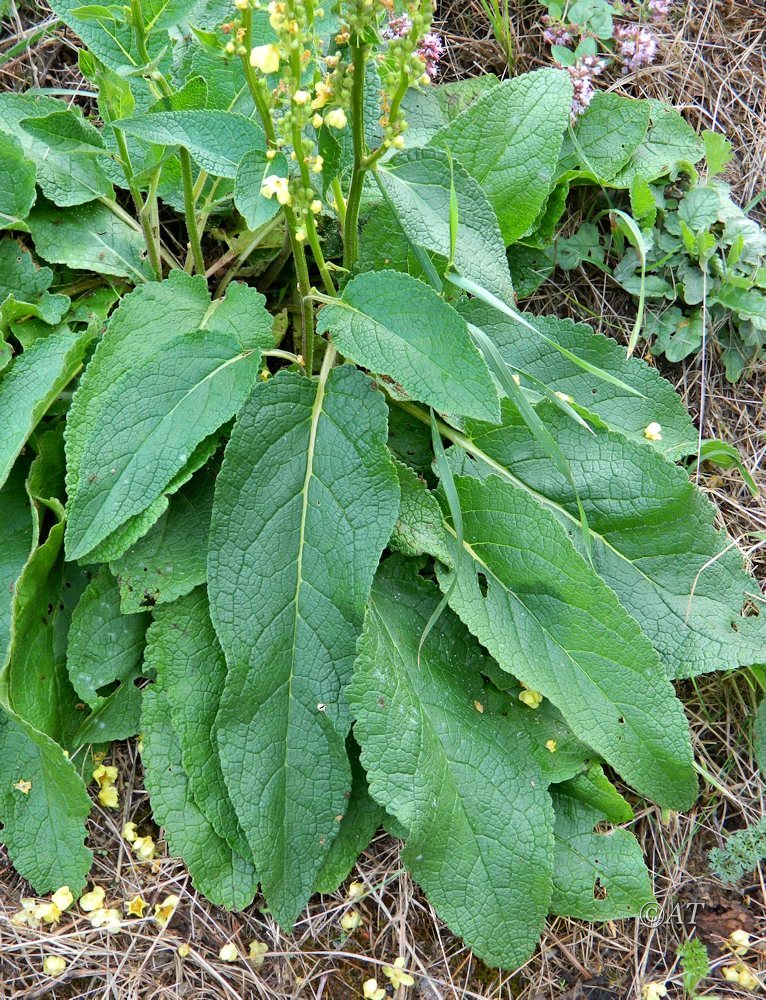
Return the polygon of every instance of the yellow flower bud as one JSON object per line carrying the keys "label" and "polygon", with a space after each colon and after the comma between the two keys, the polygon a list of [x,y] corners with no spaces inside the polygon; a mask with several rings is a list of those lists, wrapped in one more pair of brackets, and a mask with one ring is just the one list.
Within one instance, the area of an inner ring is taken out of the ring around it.
{"label": "yellow flower bud", "polygon": [[105,890],[99,886],[95,886],[91,891],[83,894],[80,898],[78,902],[79,907],[85,912],[91,912],[102,908],[105,900]]}
{"label": "yellow flower bud", "polygon": [[308,102],[310,95],[307,91],[303,90],[299,90],[294,93],[292,98],[294,103],[300,106],[304,106]]}
{"label": "yellow flower bud", "polygon": [[349,934],[356,930],[362,923],[362,916],[355,910],[350,910],[341,917],[340,924],[344,931]]}
{"label": "yellow flower bud", "polygon": [[248,9],[249,5],[249,0],[234,0],[234,5],[237,10],[244,11]]}
{"label": "yellow flower bud", "polygon": [[183,959],[187,958],[190,953],[190,946],[188,942],[183,942],[177,949],[177,953],[179,957]]}
{"label": "yellow flower bud", "polygon": [[253,48],[250,54],[250,60],[251,66],[258,69],[265,74],[269,74],[278,71],[280,63],[280,52],[276,45],[272,44],[267,44]]}
{"label": "yellow flower bud", "polygon": [[322,155],[317,155],[314,160],[311,167],[311,171],[316,174],[321,173],[323,166],[324,161]]}
{"label": "yellow flower bud", "polygon": [[315,113],[313,116],[311,121],[312,125],[315,129],[319,129],[323,123],[323,118],[319,113]]}
{"label": "yellow flower bud", "polygon": [[43,963],[43,972],[50,977],[56,977],[62,974],[67,969],[67,962],[63,957],[55,955],[45,956]]}
{"label": "yellow flower bud", "polygon": [[270,161],[274,159],[276,156],[276,150],[270,149],[266,151],[266,159]]}
{"label": "yellow flower bud", "polygon": [[392,141],[392,145],[397,149],[401,150],[405,148],[405,141],[403,135],[397,135]]}
{"label": "yellow flower bud", "polygon": [[334,108],[325,115],[325,122],[328,126],[339,130],[345,128],[347,124],[347,117],[345,111],[341,108]]}
{"label": "yellow flower bud", "polygon": [[316,199],[311,202],[310,207],[310,211],[314,214],[319,214],[322,209],[322,203],[320,199]]}

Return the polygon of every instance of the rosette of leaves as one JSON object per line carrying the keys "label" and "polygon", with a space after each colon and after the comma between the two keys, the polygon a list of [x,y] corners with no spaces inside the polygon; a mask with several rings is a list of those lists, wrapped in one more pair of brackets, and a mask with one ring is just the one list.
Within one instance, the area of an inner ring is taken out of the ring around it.
{"label": "rosette of leaves", "polygon": [[[417,142],[374,158],[386,79],[367,70],[383,23],[339,43],[339,56],[356,60],[351,119],[321,177],[339,200],[363,193],[360,232],[344,233],[347,267],[326,268],[332,292],[310,290],[279,324],[271,313],[294,301],[295,283],[279,239],[261,285],[225,280],[214,295],[191,255],[185,270],[157,223],[154,198],[181,196],[190,241],[213,213],[205,247],[228,227],[232,260],[245,215],[282,235],[292,216],[241,176],[297,168],[267,155],[267,122],[225,104],[241,61],[212,63],[205,86],[171,76],[178,66],[198,69],[214,56],[218,24],[191,23],[198,5],[159,8],[140,30],[107,8],[78,8],[62,0],[53,6],[92,49],[104,129],[60,107],[24,103],[2,120],[32,164],[37,142],[51,151],[36,174],[37,202],[25,222],[37,255],[57,267],[55,284],[41,267],[22,299],[41,312],[66,287],[72,323],[27,314],[38,336],[9,325],[10,360],[0,379],[0,639],[1,835],[12,861],[37,890],[84,885],[92,859],[84,841],[89,799],[78,766],[90,748],[142,731],[146,788],[171,850],[184,858],[196,886],[218,904],[241,910],[260,891],[276,921],[289,930],[314,891],[334,891],[383,822],[402,835],[402,860],[448,925],[492,965],[516,966],[531,954],[549,912],[599,920],[636,915],[652,896],[651,880],[629,827],[638,796],[677,810],[692,805],[697,788],[689,732],[672,680],[761,661],[765,621],[747,603],[754,587],[709,502],[677,462],[695,451],[697,434],[677,394],[653,369],[581,324],[518,312],[505,249],[539,226],[559,181],[572,92],[566,74],[555,70],[410,93],[403,104]],[[84,323],[79,269],[92,287],[123,291],[103,322]],[[325,203],[320,218],[325,251],[342,253],[339,219]],[[114,183],[135,201],[136,218],[110,197]],[[641,136],[614,170],[642,163]],[[152,101],[158,73],[170,92]]]}

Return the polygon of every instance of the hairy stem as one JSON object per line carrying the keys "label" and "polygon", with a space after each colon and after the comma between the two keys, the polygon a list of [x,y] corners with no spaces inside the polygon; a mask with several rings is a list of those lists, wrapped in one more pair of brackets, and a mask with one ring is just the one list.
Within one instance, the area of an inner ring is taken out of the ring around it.
{"label": "hairy stem", "polygon": [[351,44],[353,70],[352,109],[352,128],[354,159],[352,179],[347,203],[344,230],[344,267],[350,270],[358,257],[358,222],[366,170],[366,151],[364,109],[364,97],[366,54],[365,46],[358,44]]}
{"label": "hairy stem", "polygon": [[183,147],[179,147],[179,157],[181,165],[184,199],[184,211],[190,251],[195,273],[204,274],[205,270],[196,215],[195,200],[193,190],[193,183],[191,159],[188,151]]}
{"label": "hairy stem", "polygon": [[119,128],[113,129],[118,149],[121,165],[137,214],[151,266],[157,280],[162,280],[162,268],[160,256],[159,243],[151,226],[150,215],[146,210],[146,206],[140,190],[134,179],[134,174],[125,136]]}

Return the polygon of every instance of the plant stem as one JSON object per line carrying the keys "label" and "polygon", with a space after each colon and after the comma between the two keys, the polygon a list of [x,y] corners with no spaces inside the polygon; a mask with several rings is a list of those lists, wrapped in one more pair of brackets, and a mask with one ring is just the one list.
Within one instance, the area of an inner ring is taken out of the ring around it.
{"label": "plant stem", "polygon": [[119,127],[113,129],[120,157],[120,161],[135,207],[151,265],[157,280],[162,280],[162,268],[158,243],[156,240],[141,192],[134,178],[134,174],[125,136]]}
{"label": "plant stem", "polygon": [[358,221],[366,169],[365,163],[366,151],[364,112],[364,100],[366,49],[364,45],[352,42],[351,49],[353,69],[352,109],[352,129],[354,158],[352,179],[347,203],[344,230],[344,267],[349,270],[353,267],[358,255]]}
{"label": "plant stem", "polygon": [[296,238],[297,221],[291,209],[285,207],[292,252],[295,263],[299,294],[301,301],[301,316],[302,336],[301,351],[304,369],[307,375],[311,375],[313,371],[314,336],[313,321],[313,306],[310,298],[311,294],[311,287],[307,261],[303,243]]}
{"label": "plant stem", "polygon": [[244,31],[243,44],[246,51],[241,58],[244,76],[248,86],[249,91],[262,122],[269,146],[273,148],[276,144],[276,134],[267,101],[250,61],[250,54],[252,47],[252,10],[249,6],[241,15],[241,24]]}
{"label": "plant stem", "polygon": [[345,228],[346,212],[346,204],[339,178],[337,176],[332,180],[331,184],[335,205],[336,214],[337,214],[341,230]]}
{"label": "plant stem", "polygon": [[130,5],[132,25],[135,33],[139,57],[144,65],[147,65],[151,60],[146,43],[146,37],[141,0],[130,0]]}
{"label": "plant stem", "polygon": [[191,255],[195,273],[204,274],[205,269],[197,224],[193,184],[191,159],[187,149],[179,146],[179,156],[181,167],[184,197],[184,211]]}

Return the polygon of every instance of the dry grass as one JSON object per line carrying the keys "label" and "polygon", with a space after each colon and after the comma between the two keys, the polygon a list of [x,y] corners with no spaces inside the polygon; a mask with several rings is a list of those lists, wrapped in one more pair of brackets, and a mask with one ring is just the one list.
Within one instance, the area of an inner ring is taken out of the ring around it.
{"label": "dry grass", "polygon": [[[343,893],[314,899],[292,935],[285,935],[257,906],[234,916],[212,906],[195,892],[181,863],[167,857],[154,864],[137,862],[119,834],[128,819],[156,837],[133,743],[114,748],[120,772],[121,808],[118,813],[94,809],[90,842],[96,851],[93,878],[116,905],[140,892],[151,905],[173,892],[182,900],[167,929],[150,920],[133,920],[115,935],[92,929],[86,917],[67,914],[56,929],[41,932],[12,926],[8,918],[28,890],[0,850],[0,996],[147,1000],[151,998],[322,998],[334,1000],[361,996],[361,982],[398,954],[405,955],[418,984],[408,993],[419,1000],[466,998],[538,1000],[624,1000],[640,996],[643,982],[667,979],[671,999],[683,997],[675,948],[694,931],[708,944],[716,969],[702,987],[703,996],[748,997],[720,978],[720,966],[731,959],[724,941],[733,928],[743,926],[756,935],[756,949],[766,948],[766,886],[758,869],[751,885],[732,890],[718,881],[707,868],[707,850],[763,815],[764,786],[750,755],[749,730],[755,699],[747,671],[683,686],[700,765],[714,778],[689,814],[665,816],[639,803],[632,828],[643,845],[664,914],[656,927],[636,921],[593,926],[561,918],[550,922],[537,955],[513,975],[485,969],[440,923],[398,862],[398,842],[381,833],[362,858],[353,876],[364,883],[363,927],[347,939],[338,923],[348,904]],[[637,76],[609,81],[614,90],[666,99],[682,107],[696,127],[718,127],[734,140],[737,157],[727,173],[741,202],[747,203],[766,187],[766,12],[758,0],[693,0],[666,28],[663,64]],[[685,366],[663,366],[703,425],[704,437],[722,437],[738,446],[761,487],[766,491],[766,371],[759,370],[737,387],[728,386],[713,359],[704,371],[697,358]],[[598,329],[623,338],[631,322],[631,304],[606,282],[575,271],[564,284],[548,282],[532,303],[533,309],[590,319]],[[750,536],[766,529],[766,502],[749,494],[736,473],[704,474],[702,482],[762,583],[766,580],[766,546]],[[476,0],[455,0],[440,7],[450,45],[450,75],[503,70],[502,56]],[[77,87],[76,50],[66,31],[59,30],[0,70],[0,86],[18,90],[38,85]],[[519,71],[544,64],[537,3],[514,0],[511,5]],[[266,942],[270,949],[260,969],[243,960],[228,965],[217,958],[222,945],[233,940],[243,956],[254,938]],[[1,48],[6,49],[49,15],[39,6],[9,19]],[[61,954],[70,966],[56,983],[41,972],[44,955]],[[188,941],[189,957],[179,958],[176,948]]]}

